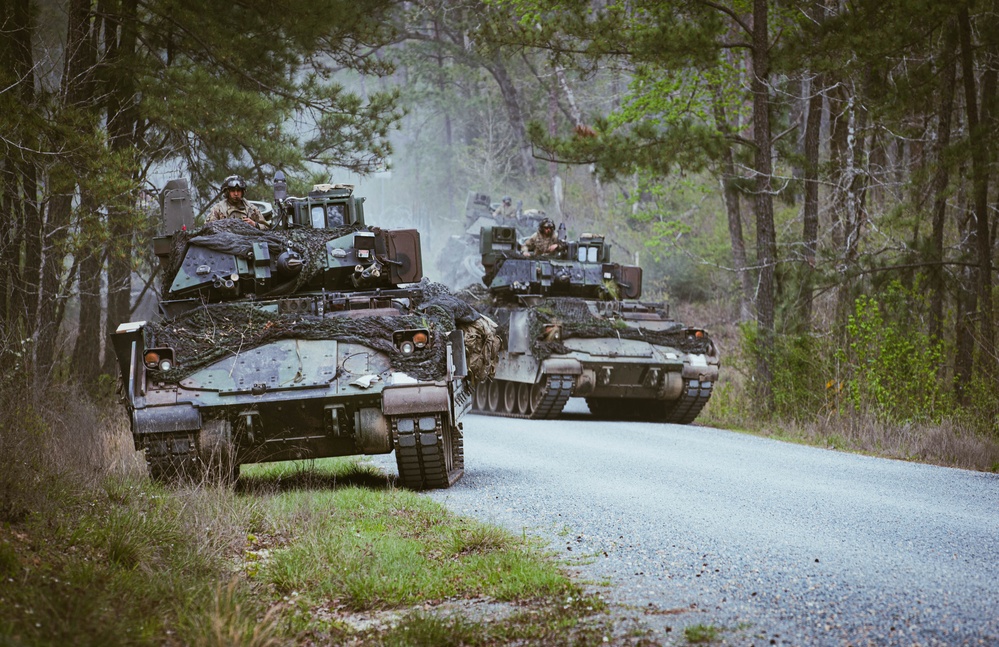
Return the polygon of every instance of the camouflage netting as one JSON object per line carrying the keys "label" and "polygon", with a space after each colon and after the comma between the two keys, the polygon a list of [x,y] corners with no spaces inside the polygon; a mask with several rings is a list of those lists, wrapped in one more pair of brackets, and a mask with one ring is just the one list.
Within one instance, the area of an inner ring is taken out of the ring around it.
{"label": "camouflage netting", "polygon": [[300,288],[325,267],[325,248],[328,241],[359,231],[374,231],[374,228],[351,225],[331,229],[296,228],[289,230],[260,230],[236,218],[231,218],[208,222],[197,232],[182,231],[175,234],[171,255],[164,268],[164,287],[171,285],[180,267],[189,243],[211,250],[227,253],[247,260],[252,259],[253,243],[265,243],[272,258],[276,258],[286,250],[297,252],[303,261],[302,271],[287,285],[274,289],[274,294],[292,292]]}
{"label": "camouflage netting", "polygon": [[[169,347],[174,349],[177,366],[168,373],[153,372],[154,380],[175,383],[204,367],[237,354],[280,339],[336,340],[361,344],[385,353],[391,360],[392,368],[420,380],[442,379],[446,371],[446,334],[459,326],[468,331],[480,316],[474,309],[451,294],[445,286],[425,280],[421,284],[423,298],[415,300],[410,312],[397,315],[379,315],[357,318],[338,316],[323,317],[273,313],[261,310],[251,302],[233,302],[205,305],[168,320],[146,325],[146,342],[149,347]],[[405,357],[393,344],[394,331],[424,328],[431,330],[431,340],[427,347]],[[482,379],[482,375],[472,375],[473,379]]]}
{"label": "camouflage netting", "polygon": [[[529,332],[533,341],[532,354],[543,359],[555,354],[569,353],[562,340],[572,338],[613,338],[642,340],[653,344],[675,348],[681,352],[698,354],[707,353],[711,342],[709,337],[692,338],[688,335],[686,326],[676,321],[664,330],[655,330],[640,327],[641,321],[631,321],[629,326],[619,319],[607,319],[594,315],[584,299],[569,297],[553,297],[543,299],[539,304],[529,307]],[[497,309],[484,289],[463,290],[460,296],[488,315],[493,316]],[[560,325],[561,339],[546,339],[545,327],[552,324]],[[500,339],[508,339],[509,321],[498,318]]]}

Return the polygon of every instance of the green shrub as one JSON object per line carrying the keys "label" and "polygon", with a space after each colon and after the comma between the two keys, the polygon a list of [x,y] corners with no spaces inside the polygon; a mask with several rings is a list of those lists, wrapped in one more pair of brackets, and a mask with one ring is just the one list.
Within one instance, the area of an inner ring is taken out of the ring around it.
{"label": "green shrub", "polygon": [[919,422],[936,420],[950,408],[940,376],[943,354],[942,345],[911,324],[911,314],[913,299],[897,282],[892,284],[880,301],[868,296],[857,297],[846,327],[846,345],[836,351],[836,358],[840,365],[845,402],[855,410],[871,412],[878,420],[895,423]]}
{"label": "green shrub", "polygon": [[[774,408],[773,413],[780,418],[793,421],[814,419],[815,415],[829,408],[834,399],[831,393],[835,388],[831,378],[834,373],[831,351],[826,341],[816,335],[806,334],[783,334],[774,336],[773,347],[769,350]],[[743,324],[741,338],[742,354],[751,365],[744,368],[748,375],[753,376],[761,353],[765,352],[758,329],[753,324]]]}

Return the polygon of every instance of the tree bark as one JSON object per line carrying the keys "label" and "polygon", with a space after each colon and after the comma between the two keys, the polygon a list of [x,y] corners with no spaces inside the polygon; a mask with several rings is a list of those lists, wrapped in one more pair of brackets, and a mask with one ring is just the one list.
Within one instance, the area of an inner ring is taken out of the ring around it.
{"label": "tree bark", "polygon": [[[38,315],[35,324],[35,350],[36,380],[48,377],[55,363],[57,342],[63,309],[58,304],[65,295],[63,264],[66,252],[64,246],[72,216],[72,202],[77,186],[76,172],[72,165],[74,155],[66,154],[52,168],[49,178],[51,193],[44,233],[41,266],[41,287],[38,300]],[[95,125],[92,115],[94,104],[93,74],[96,56],[92,7],[88,0],[71,0],[68,13],[68,30],[65,60],[65,70],[62,82],[62,103],[59,117],[68,133],[90,132]]]}
{"label": "tree bark", "polygon": [[[137,34],[136,25],[137,0],[122,0],[119,14],[112,11],[101,12],[105,15],[104,33],[106,58],[108,62],[108,73],[104,76],[108,80],[107,105],[109,146],[118,156],[136,148],[140,123],[140,118],[134,101],[135,83],[128,71],[128,63],[135,55]],[[108,291],[105,333],[112,334],[119,324],[130,319],[132,282],[131,277],[136,220],[133,216],[135,204],[116,203],[108,206],[108,225],[111,234],[105,247],[107,267]],[[103,372],[114,375],[116,371],[114,353],[104,352]],[[132,178],[136,187],[140,186],[140,172],[137,163],[133,165]]]}
{"label": "tree bark", "polygon": [[73,373],[80,384],[86,387],[95,384],[100,371],[101,327],[101,259],[102,249],[87,241],[100,226],[99,217],[94,201],[84,192],[80,209],[81,213],[80,227],[82,239],[74,253],[78,257],[79,318],[71,365]]}
{"label": "tree bark", "polygon": [[929,252],[930,269],[929,273],[930,305],[930,337],[937,340],[943,339],[943,318],[944,286],[942,265],[944,248],[944,228],[946,219],[947,191],[950,180],[949,167],[945,157],[946,152],[950,145],[956,81],[955,66],[955,57],[958,37],[956,24],[951,20],[945,29],[944,41],[940,57],[942,64],[940,80],[940,105],[938,114],[937,139],[935,146],[936,168],[933,180],[934,201],[932,219],[932,231]]}
{"label": "tree bark", "polygon": [[[752,300],[753,294],[752,283],[749,271],[742,225],[741,204],[741,195],[737,185],[738,176],[735,164],[735,156],[731,146],[726,146],[722,152],[721,165],[721,181],[732,250],[734,268],[741,288],[739,321],[747,322],[752,320]],[[722,99],[718,92],[714,93],[713,109],[717,129],[724,135],[730,135],[732,131]]]}
{"label": "tree bark", "polygon": [[805,126],[804,147],[805,162],[803,172],[804,186],[803,209],[803,232],[804,260],[802,288],[803,295],[800,312],[800,320],[806,330],[811,328],[813,309],[814,271],[818,240],[819,202],[819,144],[823,105],[823,75],[813,75],[809,87],[808,109]]}
{"label": "tree bark", "polygon": [[[992,273],[988,205],[990,138],[989,128],[991,124],[996,87],[996,74],[994,68],[988,67],[983,75],[980,105],[976,84],[970,19],[967,6],[963,6],[958,15],[961,50],[962,74],[964,85],[966,110],[972,162],[974,224],[969,232],[973,234],[978,261],[976,281],[977,292],[978,340],[979,348],[978,361],[987,380],[991,382],[997,372],[995,355],[992,305]],[[987,53],[994,54],[996,49],[990,46]]]}
{"label": "tree bark", "polygon": [[[29,152],[38,149],[38,137],[23,125],[18,131],[6,133],[11,143],[2,145],[3,159],[0,165],[0,255],[0,329],[9,335],[17,328],[23,328],[35,320],[39,286],[37,269],[40,265],[42,228],[38,200],[37,167]],[[30,0],[14,0],[4,4],[0,19],[5,26],[0,32],[0,77],[3,87],[11,87],[19,110],[30,111],[35,109],[35,77],[32,44],[33,27]]]}
{"label": "tree bark", "polygon": [[774,346],[776,278],[776,240],[773,209],[769,75],[768,0],[753,0],[752,62],[752,82],[755,155],[754,165],[756,195],[754,200],[757,234],[757,261],[760,267],[759,285],[757,301],[757,314],[761,346],[757,367],[762,399],[765,409],[770,412],[774,410],[773,389],[772,353]]}
{"label": "tree bark", "polygon": [[533,176],[535,172],[535,166],[530,143],[528,140],[526,128],[516,88],[508,73],[500,55],[497,53],[490,62],[485,65],[498,84],[517,143],[522,168],[527,176]]}

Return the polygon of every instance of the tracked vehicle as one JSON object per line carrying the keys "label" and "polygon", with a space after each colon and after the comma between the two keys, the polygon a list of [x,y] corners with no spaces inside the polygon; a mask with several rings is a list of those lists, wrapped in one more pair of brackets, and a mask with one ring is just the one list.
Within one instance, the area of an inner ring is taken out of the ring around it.
{"label": "tracked vehicle", "polygon": [[708,401],[720,370],[716,346],[704,330],[684,325],[670,318],[667,304],[641,302],[642,269],[610,262],[610,247],[601,236],[587,234],[572,242],[563,240],[559,253],[549,257],[526,257],[518,251],[517,231],[511,227],[484,227],[481,232],[481,254],[488,293],[477,305],[498,323],[502,343],[494,379],[480,383],[476,389],[473,411],[490,415],[538,419],[558,417],[570,397],[584,397],[592,414],[602,418],[651,420],[684,424],[692,422]]}
{"label": "tracked vehicle", "polygon": [[496,208],[500,206],[500,202],[492,202],[489,195],[473,191],[469,191],[466,197],[464,231],[461,235],[452,235],[441,251],[437,264],[443,278],[449,285],[460,287],[480,283],[485,272],[480,259],[480,233],[483,228],[504,226],[516,228],[520,236],[527,236],[534,232],[546,215],[544,211],[537,209],[520,209],[519,204],[515,217],[505,217],[494,215]]}
{"label": "tracked vehicle", "polygon": [[151,476],[167,481],[183,478],[234,478],[245,463],[395,452],[401,484],[416,489],[449,487],[463,475],[462,417],[471,406],[462,327],[478,316],[440,285],[423,280],[418,230],[382,230],[365,224],[363,202],[349,185],[319,185],[305,197],[288,197],[281,174],[276,177],[271,229],[262,231],[237,219],[218,220],[195,230],[186,182],[172,182],[163,194],[164,234],[153,241],[164,282],[157,320],[122,323],[112,336],[136,449],[144,451]]}

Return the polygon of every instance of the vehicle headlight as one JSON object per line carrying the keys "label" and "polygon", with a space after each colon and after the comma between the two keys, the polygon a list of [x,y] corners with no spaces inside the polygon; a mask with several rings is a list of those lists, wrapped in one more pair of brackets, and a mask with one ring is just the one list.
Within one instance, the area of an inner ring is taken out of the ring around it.
{"label": "vehicle headlight", "polygon": [[426,348],[429,343],[429,331],[425,329],[413,329],[411,330],[401,330],[393,333],[393,340],[394,344],[403,355],[412,355],[416,350]]}
{"label": "vehicle headlight", "polygon": [[143,363],[147,369],[158,369],[162,371],[170,371],[174,366],[174,353],[172,348],[153,348],[145,351],[143,355]]}

